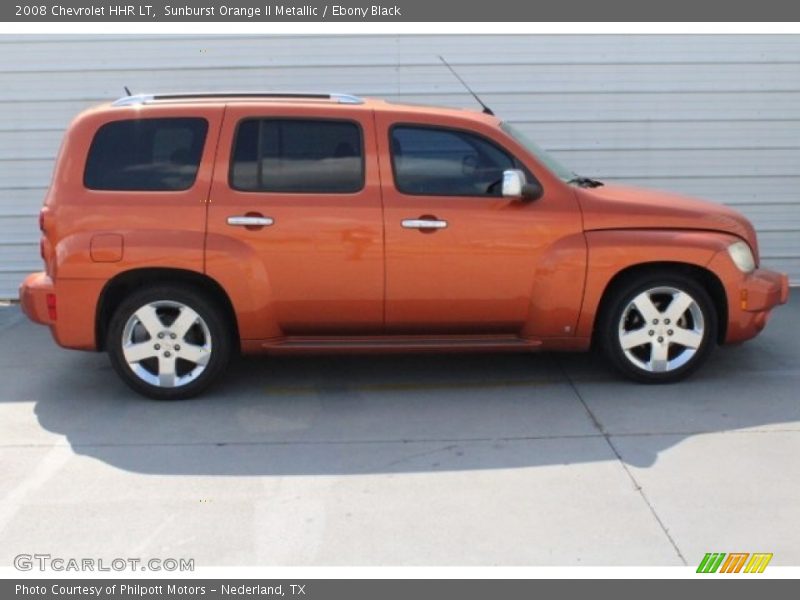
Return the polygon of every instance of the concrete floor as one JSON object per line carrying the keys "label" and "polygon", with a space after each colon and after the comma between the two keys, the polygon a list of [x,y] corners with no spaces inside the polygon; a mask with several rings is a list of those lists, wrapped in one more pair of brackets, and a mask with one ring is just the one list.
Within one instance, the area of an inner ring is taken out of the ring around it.
{"label": "concrete floor", "polygon": [[708,364],[687,383],[654,387],[622,382],[591,355],[494,355],[282,358],[237,360],[223,383],[198,400],[161,404],[133,395],[114,375],[105,356],[63,350],[54,345],[46,329],[27,323],[15,307],[0,308],[0,566],[9,566],[17,553],[45,553],[65,557],[193,557],[198,567],[230,565],[697,565],[706,552],[774,552],[773,565],[800,565],[800,393],[800,301],[777,310],[765,333],[745,346],[718,349]]}

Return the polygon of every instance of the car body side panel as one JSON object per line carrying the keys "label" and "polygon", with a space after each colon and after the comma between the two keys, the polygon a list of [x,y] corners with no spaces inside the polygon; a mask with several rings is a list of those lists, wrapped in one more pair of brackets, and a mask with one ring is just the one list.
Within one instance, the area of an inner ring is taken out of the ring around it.
{"label": "car body side panel", "polygon": [[95,328],[97,304],[106,281],[99,279],[58,279],[55,284],[55,290],[58,301],[58,319],[51,327],[51,331],[56,342],[61,346],[85,350],[96,350]]}
{"label": "car body side panel", "polygon": [[[73,123],[65,139],[62,153],[65,157],[58,165],[46,202],[49,212],[48,221],[55,228],[48,232],[48,238],[56,240],[54,251],[56,276],[62,278],[107,278],[112,274],[143,266],[170,266],[192,270],[202,270],[202,243],[205,232],[205,214],[223,106],[206,105],[196,107],[144,106],[134,114],[124,109],[110,109],[86,112]],[[86,189],[83,184],[84,165],[95,133],[103,124],[122,119],[180,117],[204,117],[208,122],[208,132],[195,182],[189,189],[180,191],[115,191]],[[120,261],[111,263],[97,263],[89,256],[92,237],[106,234],[122,234],[124,250]]]}
{"label": "car body side panel", "polygon": [[269,276],[266,267],[252,246],[231,236],[210,232],[206,241],[206,256],[207,274],[220,284],[229,296],[237,319],[238,328],[242,340],[253,339],[262,340],[279,337],[283,335],[273,308]]}
{"label": "car body side panel", "polygon": [[204,231],[185,231],[175,228],[158,229],[127,227],[120,226],[104,229],[102,235],[111,232],[121,235],[123,240],[122,259],[117,261],[95,261],[91,255],[91,244],[98,234],[87,230],[74,232],[61,239],[57,245],[56,252],[58,259],[57,271],[59,279],[109,279],[121,273],[138,268],[169,268],[193,271],[199,273],[203,273],[202,249],[205,237]]}
{"label": "car body side panel", "polygon": [[[206,272],[227,290],[237,311],[242,304],[247,307],[240,316],[241,339],[254,339],[311,333],[346,334],[380,333],[383,326],[384,258],[381,193],[374,138],[374,121],[370,113],[345,105],[328,105],[293,107],[241,103],[227,107],[219,146],[209,208],[206,253]],[[365,185],[355,193],[300,193],[245,191],[234,190],[229,183],[230,158],[238,124],[251,118],[347,121],[358,125],[363,132]],[[232,226],[226,221],[229,217],[255,214],[271,218],[274,224],[258,229]]]}
{"label": "car body side panel", "polygon": [[[220,104],[188,106],[144,105],[132,113],[130,108],[103,107],[85,112],[74,120],[65,137],[51,186],[44,204],[47,208],[45,249],[47,273],[52,278],[58,302],[58,319],[52,326],[54,336],[61,345],[89,349],[95,346],[95,310],[105,283],[113,277],[130,270],[144,267],[181,269],[202,273],[207,198],[211,184],[214,157],[224,107]],[[208,122],[207,135],[195,181],[189,189],[178,191],[115,191],[87,189],[84,185],[84,167],[95,132],[103,125],[116,120],[166,117],[201,117]],[[98,256],[92,256],[92,243],[99,235],[99,240],[119,239],[118,247],[109,260],[97,260]]]}
{"label": "car body side panel", "polygon": [[530,298],[527,322],[521,333],[522,337],[535,339],[552,338],[569,338],[574,336],[580,313],[583,299],[587,267],[587,244],[583,231],[561,238],[553,244],[540,256],[535,273]]}
{"label": "car body side panel", "polygon": [[[571,278],[568,287],[555,293],[558,299],[565,300],[555,328],[574,327],[580,303],[585,261],[581,215],[573,188],[559,181],[546,171],[522,148],[495,126],[473,122],[467,115],[462,118],[425,115],[399,109],[395,112],[376,114],[384,206],[386,246],[386,332],[396,334],[463,334],[486,333],[525,335],[550,334],[555,330],[543,321],[552,318],[553,298],[545,297],[538,280],[559,283]],[[420,195],[403,193],[395,185],[391,129],[399,124],[469,131],[493,142],[520,161],[539,179],[545,192],[541,198],[531,201],[495,196]],[[431,217],[446,221],[447,227],[432,232],[402,227],[403,220]],[[570,255],[562,273],[557,273],[553,257]]]}
{"label": "car body side panel", "polygon": [[705,268],[717,252],[724,249],[737,238],[729,234],[701,231],[633,229],[623,230],[586,231],[588,250],[588,264],[586,285],[581,313],[576,332],[578,337],[591,337],[600,303],[610,281],[619,273],[627,268],[650,263],[681,263]]}

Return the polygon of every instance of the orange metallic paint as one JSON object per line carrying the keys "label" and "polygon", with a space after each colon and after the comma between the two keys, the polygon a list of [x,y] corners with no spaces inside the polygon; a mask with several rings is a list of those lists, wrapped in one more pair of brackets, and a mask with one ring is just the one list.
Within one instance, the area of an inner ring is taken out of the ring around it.
{"label": "orange metallic paint", "polygon": [[29,319],[35,322],[46,325],[51,326],[52,322],[48,313],[47,300],[47,295],[53,293],[54,289],[52,281],[46,273],[42,272],[35,272],[27,276],[20,286],[19,294],[19,298],[23,311]]}
{"label": "orange metallic paint", "polygon": [[[707,267],[719,276],[726,293],[728,308],[728,322],[725,343],[738,343],[751,338],[762,330],[766,325],[771,309],[778,304],[784,304],[788,299],[788,275],[759,268],[748,274],[741,273],[732,262],[726,251],[719,251],[710,261]],[[741,303],[743,290],[746,301]]]}
{"label": "orange metallic paint", "polygon": [[757,240],[752,224],[739,213],[728,207],[670,193],[615,185],[605,185],[598,188],[582,189],[578,191],[584,218],[585,230],[647,229],[693,230],[730,233],[747,241],[757,256]]}
{"label": "orange metallic paint", "polygon": [[[381,191],[376,154],[374,124],[371,113],[349,105],[267,106],[255,102],[227,106],[223,125],[208,212],[208,233],[206,249],[208,275],[223,284],[232,298],[249,294],[263,309],[239,326],[243,338],[250,339],[277,335],[380,333],[383,326],[384,277]],[[355,122],[361,127],[365,146],[365,184],[361,191],[350,194],[289,194],[239,191],[231,188],[228,181],[229,159],[237,125],[242,119],[255,117],[326,119],[341,119]],[[228,225],[227,217],[256,213],[274,219],[273,225],[254,230]],[[254,289],[247,273],[256,278],[260,284]],[[232,282],[230,272],[246,272]]]}
{"label": "orange metallic paint", "polygon": [[[178,101],[121,107],[106,105],[84,112],[74,120],[65,137],[43,211],[45,272],[30,275],[19,288],[23,310],[32,320],[48,325],[59,345],[84,349],[95,349],[96,311],[106,283],[116,276],[138,268],[182,269],[208,276],[220,285],[233,305],[243,352],[269,353],[506,350],[583,350],[589,345],[601,300],[613,277],[625,269],[648,263],[679,262],[708,270],[721,281],[728,303],[727,343],[754,337],[766,323],[771,307],[787,301],[787,276],[760,269],[743,275],[732,262],[725,248],[736,239],[746,239],[758,257],[755,234],[749,222],[731,209],[667,194],[614,186],[583,190],[560,181],[500,128],[497,117],[467,111],[395,105],[371,99],[358,106],[316,101],[218,99],[201,101]],[[353,120],[361,126],[365,148],[365,188],[354,194],[277,194],[234,191],[227,182],[235,126],[242,118],[259,116]],[[404,195],[394,187],[388,131],[394,123],[416,123],[472,130],[506,148],[537,177],[545,194],[533,203],[499,198],[466,198]],[[100,192],[83,188],[83,167],[95,130],[107,121],[140,117],[199,116],[209,121],[208,135],[195,185],[183,192]],[[400,220],[429,215],[448,221],[448,228],[430,233],[400,227]],[[226,217],[254,213],[274,218],[274,225],[258,229],[229,226]],[[52,323],[47,310],[47,294],[57,297],[57,319]]]}
{"label": "orange metallic paint", "polygon": [[[499,333],[521,334],[529,318],[532,291],[538,269],[553,245],[565,238],[579,236],[582,231],[581,217],[573,189],[554,178],[492,122],[477,121],[469,114],[444,116],[399,108],[377,112],[378,149],[381,163],[386,243],[386,332],[391,333]],[[531,170],[544,187],[544,196],[533,202],[497,197],[411,196],[398,191],[394,185],[390,147],[390,127],[399,123],[453,128],[477,132],[510,151]],[[574,288],[549,290],[558,298],[563,326],[573,327],[579,308],[579,294],[573,296]],[[400,223],[405,219],[417,219],[426,214],[447,222],[446,228],[429,232],[403,228]],[[583,261],[576,270],[581,277],[584,269]],[[563,267],[575,274],[574,263]]]}
{"label": "orange metallic paint", "polygon": [[[51,185],[46,196],[44,224],[46,271],[51,278],[58,305],[58,319],[50,325],[56,341],[63,346],[84,349],[95,349],[95,313],[101,292],[108,280],[121,273],[141,267],[177,268],[202,272],[207,198],[210,186],[216,142],[224,104],[190,106],[101,107],[84,112],[74,120],[64,138]],[[83,168],[94,133],[101,125],[119,119],[179,116],[203,116],[209,123],[208,137],[195,183],[189,190],[177,192],[111,192],[86,189],[83,184]],[[92,241],[97,236],[121,236],[120,255],[100,262],[92,259]]]}
{"label": "orange metallic paint", "polygon": [[93,262],[117,262],[121,260],[124,252],[124,239],[121,233],[106,233],[104,234],[97,234],[91,237],[90,244],[90,255]]}
{"label": "orange metallic paint", "polygon": [[614,230],[591,231],[586,233],[589,250],[589,267],[586,277],[586,290],[577,331],[578,336],[591,337],[601,299],[614,276],[628,268],[653,263],[671,262],[705,268],[714,255],[736,239],[732,235],[722,234],[711,235],[701,231],[673,230],[622,229]]}
{"label": "orange metallic paint", "polygon": [[528,312],[521,336],[530,339],[547,338],[548,347],[555,349],[569,349],[559,346],[558,337],[576,343],[575,350],[584,347],[575,334],[581,307],[583,302],[588,253],[585,235],[581,232],[566,236],[556,241],[542,253],[533,277],[533,283],[529,298]]}

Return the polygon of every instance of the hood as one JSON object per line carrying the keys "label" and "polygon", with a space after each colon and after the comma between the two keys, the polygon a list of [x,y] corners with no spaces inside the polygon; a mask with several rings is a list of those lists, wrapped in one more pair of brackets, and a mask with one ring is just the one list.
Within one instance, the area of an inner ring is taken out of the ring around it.
{"label": "hood", "polygon": [[755,230],[749,220],[740,213],[728,207],[716,203],[665,192],[615,185],[604,185],[596,188],[578,188],[577,193],[583,214],[585,230],[632,229],[687,229],[717,231],[734,235],[747,241],[757,258],[758,252]]}

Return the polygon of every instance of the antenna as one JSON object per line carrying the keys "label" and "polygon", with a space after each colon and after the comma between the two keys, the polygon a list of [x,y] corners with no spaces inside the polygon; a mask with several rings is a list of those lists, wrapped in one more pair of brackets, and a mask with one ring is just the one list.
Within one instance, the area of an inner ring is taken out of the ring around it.
{"label": "antenna", "polygon": [[124,90],[127,96],[132,96],[132,94],[128,87],[127,86],[123,86],[124,88]]}
{"label": "antenna", "polygon": [[444,58],[443,56],[439,55],[438,57],[441,61],[467,90],[483,108],[483,113],[494,116],[494,113],[466,83],[451,66]]}

